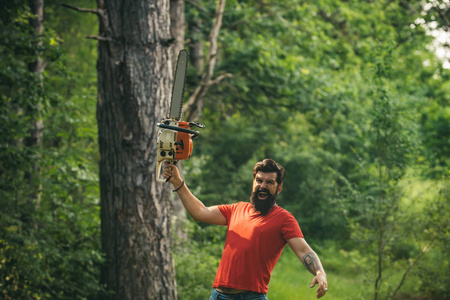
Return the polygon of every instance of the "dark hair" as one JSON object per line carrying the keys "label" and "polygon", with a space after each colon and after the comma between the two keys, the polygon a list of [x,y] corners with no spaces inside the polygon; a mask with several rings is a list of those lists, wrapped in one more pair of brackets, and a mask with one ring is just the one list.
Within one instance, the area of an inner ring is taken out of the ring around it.
{"label": "dark hair", "polygon": [[265,160],[256,163],[253,170],[253,177],[255,178],[256,174],[260,171],[266,173],[273,173],[273,172],[277,173],[277,179],[276,179],[278,184],[281,185],[285,176],[286,172],[286,171],[282,166],[271,159],[263,159]]}

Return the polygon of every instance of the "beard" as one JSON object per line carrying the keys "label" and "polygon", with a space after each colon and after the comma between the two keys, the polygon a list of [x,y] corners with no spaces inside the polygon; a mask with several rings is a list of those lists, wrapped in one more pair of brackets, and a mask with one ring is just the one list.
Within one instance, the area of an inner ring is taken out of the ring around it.
{"label": "beard", "polygon": [[[274,207],[278,194],[271,194],[269,190],[267,189],[259,189],[251,193],[250,201],[255,211],[259,212],[263,216],[268,214],[270,210]],[[267,193],[267,197],[264,199],[259,199],[258,195],[261,192]]]}

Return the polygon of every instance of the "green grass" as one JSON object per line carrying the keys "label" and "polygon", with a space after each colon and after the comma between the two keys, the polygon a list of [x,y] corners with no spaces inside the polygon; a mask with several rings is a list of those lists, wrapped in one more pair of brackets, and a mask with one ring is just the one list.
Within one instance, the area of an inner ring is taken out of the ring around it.
{"label": "green grass", "polygon": [[[321,299],[346,300],[374,299],[374,282],[377,275],[375,255],[356,250],[344,251],[340,244],[334,241],[329,241],[319,245],[313,245],[314,250],[319,254],[328,277],[328,293]],[[222,242],[217,242],[224,237],[213,228],[197,228],[195,232],[196,238],[190,242],[189,247],[178,247],[174,254],[176,265],[178,289],[181,300],[195,300],[208,299],[211,292],[212,284],[222,251]],[[448,261],[442,250],[437,249],[426,254],[419,264],[415,266],[395,298],[403,300],[434,299],[448,299],[447,295]],[[273,272],[269,286],[268,299],[273,300],[301,300],[316,299],[317,286],[310,288],[313,277],[306,269],[291,249],[287,246]],[[396,288],[409,264],[408,260],[401,260],[393,261],[386,258],[383,264],[383,277],[379,299],[385,300]],[[211,236],[217,236],[218,241],[209,242]]]}
{"label": "green grass", "polygon": [[[306,269],[289,247],[286,247],[279,261],[272,274],[268,296],[269,300],[295,300],[316,299],[316,294],[317,286],[310,288],[313,277]],[[371,287],[366,286],[364,282],[364,275],[356,272],[349,272],[345,269],[345,274],[340,274],[332,269],[327,271],[326,263],[327,259],[322,257],[323,264],[327,272],[328,282],[328,292],[322,299],[344,300],[370,299]],[[339,255],[342,259],[343,254],[338,252],[334,258]]]}
{"label": "green grass", "polygon": [[[373,299],[374,287],[374,279],[368,280],[367,269],[368,262],[366,257],[361,256],[360,252],[354,251],[349,252],[337,249],[332,246],[323,249],[319,255],[327,273],[328,285],[328,293],[321,299],[346,300]],[[317,286],[310,288],[313,277],[306,269],[291,249],[287,246],[273,272],[270,283],[268,297],[271,300],[299,300],[316,299],[316,294]],[[382,292],[380,299],[384,299],[385,293],[395,287],[399,283],[405,267],[398,267],[400,268],[384,269],[384,280],[382,284]],[[415,299],[412,295],[416,295],[420,294],[420,278],[411,274],[398,294],[396,299]],[[376,276],[373,269],[370,276]]]}

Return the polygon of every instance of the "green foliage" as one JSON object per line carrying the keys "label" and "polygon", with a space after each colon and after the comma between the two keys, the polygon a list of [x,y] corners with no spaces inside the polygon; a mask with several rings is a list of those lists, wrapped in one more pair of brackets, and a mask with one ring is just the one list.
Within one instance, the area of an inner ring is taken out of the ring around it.
{"label": "green foliage", "polygon": [[[421,284],[420,286],[424,294],[429,295],[431,299],[448,299],[450,296],[450,292],[448,288],[448,283],[450,279],[450,266],[448,258],[448,250],[449,244],[447,232],[447,240],[443,246],[439,246],[424,257],[422,263],[417,267],[416,274],[420,278]],[[436,262],[440,262],[437,265]]]}
{"label": "green foliage", "polygon": [[27,225],[14,218],[2,213],[1,217],[0,264],[0,283],[3,299],[93,299],[100,290],[97,279],[99,275],[98,269],[102,261],[98,248],[98,219],[92,219],[92,212],[85,208],[66,205],[53,210],[53,218],[46,216],[35,217],[40,221],[39,230],[26,227]]}
{"label": "green foliage", "polygon": [[212,285],[220,259],[226,232],[225,227],[217,226],[209,226],[203,227],[192,221],[188,221],[185,223],[187,238],[182,240],[176,240],[173,249],[176,268],[176,277],[178,288],[179,297],[184,300],[193,299],[207,299],[211,293]]}
{"label": "green foliage", "polygon": [[0,93],[1,97],[0,114],[0,169],[1,177],[0,186],[2,191],[15,191],[20,190],[20,184],[16,179],[23,176],[24,172],[30,169],[29,159],[36,154],[36,149],[25,148],[20,146],[20,141],[24,141],[27,137],[32,125],[31,120],[37,116],[37,104],[42,102],[42,90],[38,76],[28,71],[28,63],[33,62],[35,46],[31,41],[30,28],[28,20],[30,13],[25,4],[20,2],[13,2],[8,5],[2,13],[0,23],[0,54],[2,58],[0,62]]}
{"label": "green foliage", "polygon": [[[315,247],[323,263],[327,270],[328,290],[326,297],[330,299],[342,300],[353,299],[371,299],[373,286],[370,269],[370,262],[371,258],[367,254],[360,250],[354,249],[350,251],[342,249],[339,242],[333,241],[328,241],[319,247]],[[316,293],[317,286],[310,289],[310,284],[312,280],[312,275],[306,270],[293,252],[289,249],[285,249],[279,261],[272,274],[268,297],[272,300],[279,300],[283,299],[294,300],[314,298]],[[422,297],[428,299],[445,299],[445,297],[433,297],[429,294],[423,292],[424,288],[416,283],[422,281],[422,277],[421,273],[417,272],[411,275],[412,279],[400,292],[396,299],[413,299]],[[396,265],[390,265],[386,271],[391,275],[389,280],[398,281],[402,276],[402,270]],[[428,266],[423,263],[423,267]]]}
{"label": "green foliage", "polygon": [[[184,164],[187,178],[196,195],[208,205],[247,200],[250,194],[251,170],[257,160],[270,157],[280,162],[288,171],[278,203],[292,212],[298,219],[307,240],[316,242],[331,239],[338,239],[345,248],[360,247],[369,258],[377,259],[377,242],[381,239],[382,270],[389,270],[394,263],[392,282],[388,271],[381,283],[384,295],[394,292],[408,266],[408,261],[416,257],[427,240],[425,236],[418,237],[408,230],[413,220],[423,220],[423,206],[414,206],[415,215],[400,200],[411,197],[403,185],[404,180],[422,180],[421,175],[448,180],[448,118],[446,114],[448,103],[448,72],[427,45],[433,41],[419,19],[432,23],[434,12],[423,10],[423,3],[398,1],[320,1],[312,2],[284,1],[228,1],[221,32],[217,73],[233,74],[221,84],[210,87],[201,120],[207,127],[195,144],[193,157]],[[187,15],[187,23],[206,24],[208,16],[200,13],[194,19]],[[367,280],[375,281],[377,273],[372,265],[368,270]],[[412,168],[417,171],[413,176],[408,173]],[[197,10],[187,2],[188,10]],[[206,37],[208,25],[202,31]],[[448,205],[442,209],[448,211]]]}
{"label": "green foliage", "polygon": [[[370,297],[369,288],[365,275],[361,268],[366,265],[367,259],[356,250],[348,251],[339,248],[338,244],[329,241],[326,245],[316,249],[326,269],[329,289],[325,298],[340,300],[355,299],[367,299]],[[286,248],[272,274],[271,281],[269,288],[268,298],[272,300],[285,300],[314,299],[316,295],[317,285],[313,288],[310,287],[313,277],[304,267],[294,253],[290,249]]]}
{"label": "green foliage", "polygon": [[[193,191],[207,206],[249,199],[253,163],[267,157],[275,158],[287,169],[287,176],[278,203],[296,216],[307,239],[319,253],[328,273],[332,299],[371,298],[376,275],[374,264],[381,254],[382,277],[380,288],[381,296],[390,296],[412,262],[419,257],[425,245],[438,236],[408,274],[397,296],[405,298],[414,295],[437,299],[448,298],[448,222],[448,191],[450,139],[450,73],[432,51],[428,24],[444,29],[449,26],[441,16],[448,12],[448,4],[441,1],[346,1],[331,0],[309,1],[254,1],[228,0],[220,33],[215,74],[232,74],[208,89],[200,121],[208,126],[196,140],[193,157],[184,163],[185,178]],[[96,43],[83,38],[98,31],[96,16],[62,8],[60,0],[46,0],[45,27],[40,46],[35,42],[29,23],[30,13],[27,1],[3,1],[0,19],[0,288],[4,299],[94,299],[102,289],[99,285],[100,249],[97,129],[95,118],[96,88]],[[208,296],[221,253],[224,237],[224,227],[204,227],[188,222],[188,239],[175,242],[175,255],[179,293],[182,299],[203,299]],[[310,275],[305,271],[296,276],[303,267],[288,249],[274,272],[269,296],[273,299],[293,299],[298,293],[298,282],[306,282],[300,288],[303,293],[314,296],[315,291],[309,288]],[[206,40],[210,30],[216,3],[212,1],[187,1],[186,6],[187,33],[186,42]],[[42,113],[44,128],[42,148],[28,147],[26,143],[33,121]],[[42,78],[29,71],[28,64],[36,59],[36,52],[47,62]],[[202,75],[189,67],[187,93],[192,94]],[[76,1],[78,6],[94,8],[95,1]],[[376,246],[381,236],[381,251]],[[30,177],[39,179],[30,184]]]}
{"label": "green foliage", "polygon": [[450,106],[442,106],[437,103],[433,103],[424,109],[421,120],[422,124],[422,132],[425,148],[424,153],[433,168],[429,170],[429,175],[433,177],[448,177],[449,175],[450,159],[448,153],[450,153]]}
{"label": "green foliage", "polygon": [[[0,117],[0,285],[1,299],[94,299],[102,289],[99,285],[99,269],[102,262],[99,243],[100,233],[97,164],[98,158],[95,116],[95,70],[87,78],[77,74],[83,81],[72,80],[74,90],[67,89],[71,72],[66,66],[75,63],[74,52],[67,54],[70,49],[54,30],[58,29],[60,34],[64,31],[60,24],[71,25],[56,18],[45,24],[44,34],[36,37],[41,43],[33,42],[35,37],[29,23],[31,16],[27,1],[9,1],[1,13],[0,48],[0,83],[1,94]],[[30,147],[27,141],[35,119],[43,118],[44,127],[42,147]],[[28,64],[36,60],[38,54],[47,65],[42,75],[30,72]],[[46,1],[46,12],[51,16],[61,3],[52,5]],[[29,177],[38,179],[30,184]]]}
{"label": "green foliage", "polygon": [[436,240],[428,249],[422,260],[415,271],[416,276],[420,277],[421,281],[421,289],[428,295],[434,299],[447,299],[450,295],[450,291],[447,283],[450,278],[450,273],[448,253],[450,246],[450,239],[449,228],[450,212],[448,205],[450,197],[447,179],[437,182],[433,182],[433,187],[428,189],[425,199],[424,208],[420,215],[416,214],[413,222],[409,223],[419,223],[417,230],[417,235],[420,240],[431,241],[435,236]]}

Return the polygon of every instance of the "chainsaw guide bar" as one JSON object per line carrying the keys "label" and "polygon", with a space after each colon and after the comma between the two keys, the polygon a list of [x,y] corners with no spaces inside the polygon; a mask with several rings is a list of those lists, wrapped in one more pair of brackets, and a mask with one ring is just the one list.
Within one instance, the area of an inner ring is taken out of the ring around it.
{"label": "chainsaw guide bar", "polygon": [[178,56],[177,64],[175,72],[173,89],[172,92],[172,97],[170,111],[170,118],[174,119],[179,121],[181,118],[183,103],[187,71],[188,61],[188,52],[185,50],[181,50]]}

